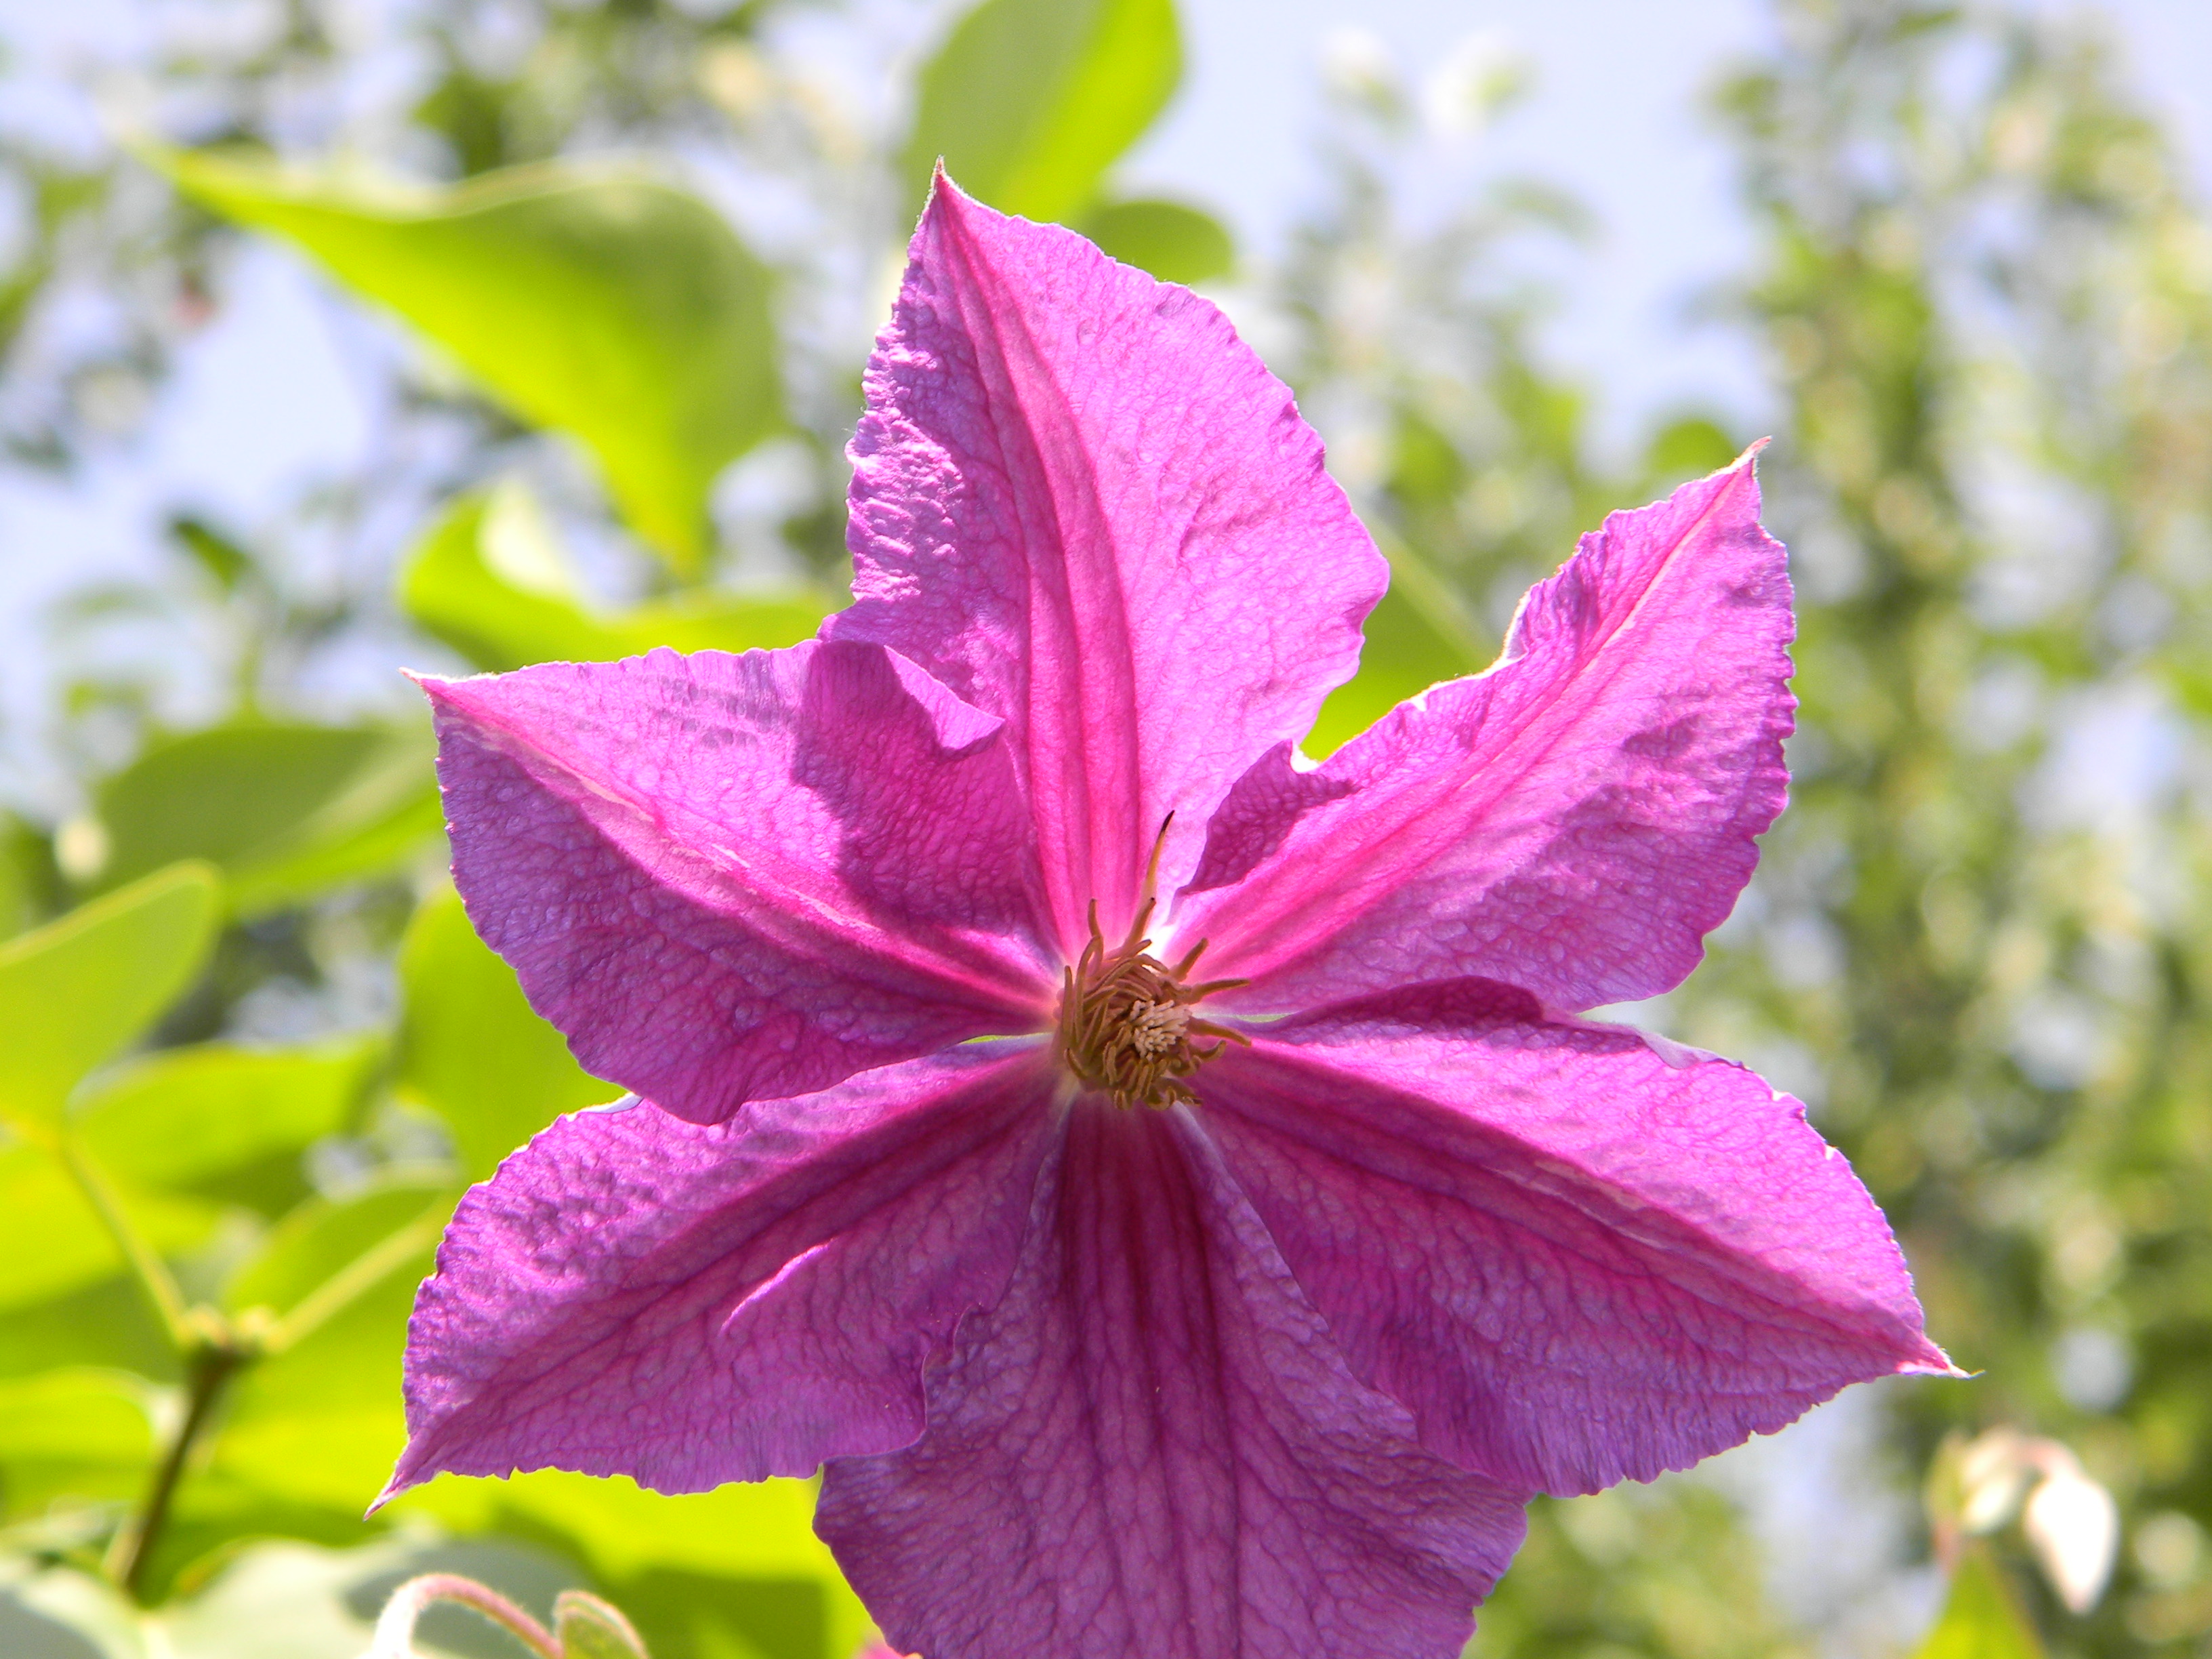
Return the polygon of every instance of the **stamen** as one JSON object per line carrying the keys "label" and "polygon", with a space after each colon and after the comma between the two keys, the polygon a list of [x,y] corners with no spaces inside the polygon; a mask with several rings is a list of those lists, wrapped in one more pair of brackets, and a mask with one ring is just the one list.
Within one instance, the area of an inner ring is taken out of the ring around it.
{"label": "stamen", "polygon": [[1143,900],[1121,944],[1109,948],[1102,932],[1095,900],[1089,909],[1090,939],[1063,978],[1059,1043],[1062,1061],[1085,1085],[1108,1093],[1120,1108],[1142,1104],[1159,1109],[1197,1098],[1185,1080],[1231,1042],[1249,1045],[1242,1032],[1192,1016],[1191,1006],[1208,996],[1247,982],[1239,978],[1192,984],[1186,981],[1206,945],[1202,939],[1172,969],[1149,954],[1152,941],[1146,933],[1157,904],[1152,892],[1168,824],[1164,823],[1147,868]]}

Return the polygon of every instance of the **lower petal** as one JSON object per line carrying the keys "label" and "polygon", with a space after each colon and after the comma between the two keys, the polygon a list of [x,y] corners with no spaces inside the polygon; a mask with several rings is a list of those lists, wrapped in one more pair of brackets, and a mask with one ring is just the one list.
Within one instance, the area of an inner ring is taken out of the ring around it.
{"label": "lower petal", "polygon": [[896,1647],[942,1659],[1234,1659],[1237,1655],[1355,1653],[1379,1659],[1450,1659],[1467,1640],[1474,1607],[1507,1565],[1523,1533],[1521,1493],[1449,1467],[1417,1445],[1407,1412],[1354,1379],[1202,1133],[1187,1114],[1116,1111],[1091,1098],[1074,1104],[1059,1168],[1041,1187],[1036,1222],[1005,1298],[967,1323],[928,1382],[928,1431],[915,1445],[886,1456],[836,1461],[827,1469],[817,1525]]}
{"label": "lower petal", "polygon": [[923,1367],[969,1310],[997,1301],[1011,1274],[1056,1122],[1036,1044],[976,1045],[871,1073],[816,1096],[759,1103],[727,1125],[698,1126],[646,1103],[562,1118],[464,1198],[415,1307],[405,1364],[410,1441],[388,1491],[395,1492],[441,1472],[499,1475],[544,1466],[632,1478],[665,1492],[812,1471],[824,1457],[896,1448],[921,1431]]}
{"label": "lower petal", "polygon": [[1739,1066],[1676,1049],[1665,1056],[1633,1030],[1549,1019],[1527,994],[1479,980],[1425,987],[1280,1023],[1209,1066],[1198,1083],[1208,1132],[1358,1375],[1413,1411],[1425,1445],[1498,1480],[1566,1494],[1657,1475],[1784,1425],[1851,1382],[1903,1372],[1945,1370],[1949,1364],[1926,1335],[1905,1262],[1880,1212],[1848,1167],[1804,1121],[1802,1106]]}

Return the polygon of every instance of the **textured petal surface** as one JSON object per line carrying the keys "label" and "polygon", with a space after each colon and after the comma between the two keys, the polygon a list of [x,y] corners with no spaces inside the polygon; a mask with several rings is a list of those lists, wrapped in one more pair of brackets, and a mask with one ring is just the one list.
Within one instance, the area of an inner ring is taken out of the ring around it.
{"label": "textured petal surface", "polygon": [[1760,530],[1751,458],[1638,512],[1616,514],[1524,602],[1500,662],[1484,675],[1432,688],[1310,772],[1294,770],[1285,750],[1267,757],[1239,782],[1211,825],[1204,857],[1174,918],[1184,934],[1212,938],[1208,973],[1255,979],[1243,1006],[1292,1009],[1423,980],[1476,975],[1517,984],[1557,1008],[1581,1009],[1656,994],[1678,983],[1700,959],[1703,935],[1724,919],[1756,862],[1755,840],[1782,808],[1787,785],[1781,744],[1794,722],[1787,647],[1794,633],[1783,549]]}
{"label": "textured petal surface", "polygon": [[999,216],[940,181],[914,240],[904,287],[866,373],[868,407],[851,448],[855,606],[828,623],[829,637],[880,641],[922,665],[970,703],[1007,720],[1036,813],[1059,941],[1073,956],[1092,897],[1115,934],[1134,905],[1146,855],[1166,815],[1178,814],[1164,865],[1171,884],[1192,866],[1206,820],[1231,783],[1272,745],[1304,734],[1326,694],[1354,670],[1362,620],[1382,592],[1388,568],[1322,465],[1322,447],[1291,399],[1209,301],[1112,261],[1072,232]]}
{"label": "textured petal surface", "polygon": [[1031,1237],[1004,1302],[964,1324],[949,1360],[931,1372],[927,1435],[906,1451],[830,1465],[816,1522],[894,1646],[941,1659],[1032,1659],[1052,1655],[1144,1655],[1146,1659],[1230,1659],[1355,1654],[1364,1659],[1453,1659],[1471,1629],[1473,1607],[1508,1562],[1523,1529],[1520,1495],[1422,1452],[1404,1410],[1355,1382],[1255,1219],[1186,1116],[1110,1109],[1094,1098],[1073,1106],[1060,1165],[1048,1170]]}
{"label": "textured petal surface", "polygon": [[1629,1029],[1548,1020],[1525,992],[1480,981],[1429,986],[1255,1029],[1252,1049],[1232,1048],[1196,1078],[1208,1131],[1357,1373],[1413,1411],[1425,1444],[1496,1480],[1569,1494],[1660,1474],[1780,1426],[1853,1381],[1948,1367],[1925,1334],[1904,1261],[1880,1212],[1848,1167],[1804,1121],[1801,1106],[1738,1066],[1674,1048],[1668,1058]]}
{"label": "textured petal surface", "polygon": [[908,663],[874,646],[807,643],[784,651],[683,655],[665,650],[616,664],[552,664],[495,677],[425,684],[435,708],[456,881],[479,933],[516,968],[534,1008],[566,1033],[582,1065],[683,1116],[713,1122],[753,1098],[798,1094],[980,1034],[1037,1029],[1054,994],[1038,926],[1036,868],[1000,722],[960,702]]}
{"label": "textured petal surface", "polygon": [[726,1481],[811,1473],[823,1458],[907,1444],[922,1430],[922,1368],[969,1309],[997,1301],[1014,1267],[1038,1177],[1056,1133],[1040,1044],[982,1044],[874,1073],[812,1097],[758,1103],[734,1124],[697,1126],[642,1103],[562,1118],[463,1199],[410,1322],[405,1379],[410,1440],[392,1483],[396,1492],[441,1471],[497,1475],[543,1466],[632,1477],[661,1492],[701,1491]]}

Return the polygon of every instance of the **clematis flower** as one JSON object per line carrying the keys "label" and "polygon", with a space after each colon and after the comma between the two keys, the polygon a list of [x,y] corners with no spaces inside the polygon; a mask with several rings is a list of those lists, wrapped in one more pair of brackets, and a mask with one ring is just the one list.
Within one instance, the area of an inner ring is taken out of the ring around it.
{"label": "clematis flower", "polygon": [[851,452],[854,603],[805,645],[431,681],[458,884],[476,924],[586,1066],[636,1100],[559,1121],[464,1199],[416,1308],[405,1368],[410,1439],[392,1484],[554,1465],[678,1492],[824,1468],[817,1524],[895,1647],[941,1659],[1455,1654],[1522,1535],[1526,1498],[1650,1478],[1783,1425],[1855,1380],[1943,1369],[1881,1213],[1791,1101],[1741,1067],[1580,1015],[1680,982],[1747,878],[1784,793],[1791,618],[1782,548],[1760,531],[1751,459],[1607,524],[1527,599],[1497,666],[1416,697],[1318,767],[1293,746],[1355,659],[1387,573],[1290,398],[1206,301],[1112,262],[1069,232],[1000,216],[940,183],[921,222]]}

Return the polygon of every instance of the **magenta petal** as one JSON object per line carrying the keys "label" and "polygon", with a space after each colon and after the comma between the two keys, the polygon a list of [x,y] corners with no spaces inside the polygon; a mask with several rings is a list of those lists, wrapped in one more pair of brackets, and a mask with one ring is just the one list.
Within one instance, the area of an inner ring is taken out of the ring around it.
{"label": "magenta petal", "polygon": [[1233,781],[1273,744],[1304,735],[1326,694],[1354,670],[1361,622],[1383,590],[1388,568],[1322,465],[1322,449],[1291,398],[1209,301],[1112,261],[1072,232],[1000,216],[940,180],[914,240],[903,289],[866,375],[868,407],[851,448],[855,605],[829,623],[829,637],[880,641],[922,665],[971,703],[1007,720],[1036,819],[1058,942],[1073,956],[1093,897],[1115,934],[1133,908],[1148,852],[1166,815],[1178,814],[1164,865],[1172,885],[1193,864],[1206,818]]}
{"label": "magenta petal", "polygon": [[1198,1077],[1207,1130],[1358,1374],[1413,1410],[1425,1445],[1505,1483],[1572,1494],[1680,1467],[1787,1422],[1856,1380],[1948,1367],[1926,1335],[1905,1263],[1881,1215],[1847,1165],[1804,1121],[1801,1105],[1736,1065],[1674,1049],[1666,1058],[1632,1030],[1548,1020],[1526,993],[1480,981],[1431,986],[1255,1029],[1251,1049],[1231,1049]]}
{"label": "magenta petal", "polygon": [[424,683],[435,708],[456,881],[478,932],[515,967],[535,1008],[567,1034],[582,1065],[688,1119],[716,1121],[750,1098],[798,1094],[980,1034],[1037,1029],[1054,993],[1037,929],[1039,882],[1001,726],[879,647],[807,643],[784,651],[683,655],[665,651],[616,664],[552,664],[496,677]]}
{"label": "magenta petal", "polygon": [[1092,1097],[1073,1107],[1060,1165],[1042,1190],[1031,1237],[1004,1301],[964,1324],[949,1359],[930,1375],[927,1434],[903,1452],[830,1464],[816,1523],[896,1648],[939,1659],[1036,1659],[1060,1655],[1160,1659],[1352,1654],[1379,1659],[1452,1659],[1472,1629],[1472,1609],[1508,1563],[1523,1533],[1520,1494],[1449,1467],[1418,1447],[1404,1410],[1354,1381],[1245,1203],[1185,1115],[1114,1111]]}
{"label": "magenta petal", "polygon": [[389,1489],[394,1492],[442,1472],[496,1475],[543,1466],[631,1477],[665,1492],[812,1471],[823,1457],[897,1448],[922,1430],[922,1368],[969,1309],[997,1301],[1013,1267],[1055,1126],[1040,1046],[982,1044],[870,1073],[817,1096],[756,1104],[736,1123],[698,1126],[643,1103],[563,1117],[464,1197],[411,1320],[405,1370],[410,1442]]}
{"label": "magenta petal", "polygon": [[1755,840],[1782,808],[1787,785],[1781,744],[1794,720],[1787,647],[1794,633],[1783,548],[1761,531],[1750,456],[1638,512],[1613,514],[1556,575],[1529,592],[1498,666],[1406,703],[1315,771],[1297,773],[1283,754],[1267,757],[1227,797],[1176,920],[1187,936],[1212,936],[1208,972],[1261,981],[1239,997],[1245,1007],[1294,1008],[1428,979],[1478,976],[1522,986],[1552,1006],[1577,1010],[1656,994],[1680,981],[1701,957],[1703,935],[1724,919],[1756,862]]}

